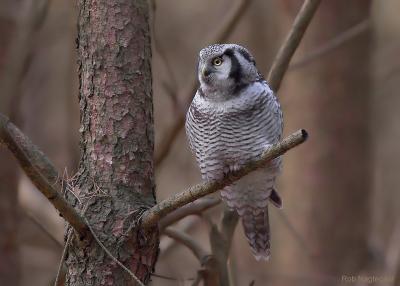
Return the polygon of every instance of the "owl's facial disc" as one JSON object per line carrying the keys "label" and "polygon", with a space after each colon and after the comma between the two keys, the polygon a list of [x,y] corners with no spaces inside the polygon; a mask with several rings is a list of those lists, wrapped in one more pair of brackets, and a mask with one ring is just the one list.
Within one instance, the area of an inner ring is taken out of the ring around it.
{"label": "owl's facial disc", "polygon": [[201,73],[201,78],[205,83],[210,84],[218,84],[218,81],[228,80],[231,64],[230,59],[225,55],[220,55],[222,56],[217,56],[203,63],[203,64],[200,71]]}
{"label": "owl's facial disc", "polygon": [[224,44],[220,45],[212,45],[202,50],[199,55],[198,77],[201,89],[206,97],[213,98],[228,98],[235,95],[250,83],[256,81],[258,78],[258,73],[253,59],[249,53],[244,48],[234,44]]}

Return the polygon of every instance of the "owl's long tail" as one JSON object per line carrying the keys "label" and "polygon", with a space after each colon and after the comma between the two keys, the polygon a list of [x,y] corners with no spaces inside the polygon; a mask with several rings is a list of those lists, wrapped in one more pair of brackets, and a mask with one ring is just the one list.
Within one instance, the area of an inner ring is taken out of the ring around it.
{"label": "owl's long tail", "polygon": [[270,230],[268,214],[268,206],[264,210],[249,208],[244,209],[241,215],[244,231],[253,253],[257,261],[264,260],[268,260],[270,255]]}
{"label": "owl's long tail", "polygon": [[282,208],[282,203],[281,199],[275,189],[272,189],[270,195],[266,201],[260,200],[258,205],[253,205],[253,206],[246,204],[241,206],[237,208],[238,213],[241,218],[244,231],[252,251],[257,261],[264,260],[268,260],[270,255],[270,229],[268,213],[268,202],[272,203],[275,207]]}

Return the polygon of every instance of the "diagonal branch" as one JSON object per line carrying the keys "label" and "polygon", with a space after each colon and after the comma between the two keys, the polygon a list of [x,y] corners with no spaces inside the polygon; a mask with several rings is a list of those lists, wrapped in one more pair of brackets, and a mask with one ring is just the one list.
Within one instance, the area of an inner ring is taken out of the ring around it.
{"label": "diagonal branch", "polygon": [[204,211],[219,204],[221,202],[221,198],[204,198],[198,201],[186,205],[172,212],[161,219],[159,223],[159,228],[161,232],[167,227],[182,219],[187,216],[192,215],[200,214]]}
{"label": "diagonal branch", "polygon": [[142,217],[142,226],[146,228],[156,225],[160,219],[175,210],[202,197],[217,191],[231,184],[251,172],[263,166],[270,161],[282,155],[289,150],[302,143],[307,139],[307,132],[304,130],[299,130],[278,143],[273,145],[265,151],[259,159],[248,163],[242,168],[237,171],[227,174],[222,180],[200,184],[194,186],[159,203],[144,213]]}
{"label": "diagonal branch", "polygon": [[333,38],[312,50],[300,59],[297,61],[289,65],[289,70],[291,71],[300,68],[321,57],[325,55],[346,43],[367,31],[367,30],[371,28],[371,19],[366,19],[353,26],[347,30],[337,35]]}
{"label": "diagonal branch", "polygon": [[82,218],[78,213],[67,201],[62,195],[62,188],[58,182],[58,176],[55,168],[42,152],[33,144],[30,141],[14,124],[10,122],[8,118],[0,113],[0,143],[5,145],[13,154],[26,174],[32,181],[37,188],[50,202],[59,212],[62,217],[71,224],[72,227],[78,232],[81,237],[85,237],[89,232],[86,224]]}
{"label": "diagonal branch", "polygon": [[274,61],[268,76],[267,81],[274,92],[278,91],[284,75],[288,68],[291,59],[299,44],[321,1],[322,0],[305,0],[299,12],[296,17],[291,30],[288,35],[278,53]]}
{"label": "diagonal branch", "polygon": [[173,228],[169,227],[164,230],[164,234],[173,239],[181,243],[191,250],[198,260],[201,261],[208,255],[207,251],[203,249],[201,245],[194,240],[191,236],[182,231],[177,230]]}

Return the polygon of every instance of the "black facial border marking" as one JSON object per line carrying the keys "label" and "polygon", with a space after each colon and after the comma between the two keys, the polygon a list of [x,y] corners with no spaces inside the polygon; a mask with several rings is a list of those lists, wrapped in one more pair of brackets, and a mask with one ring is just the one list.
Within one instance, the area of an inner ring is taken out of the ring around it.
{"label": "black facial border marking", "polygon": [[238,49],[239,53],[249,62],[255,65],[256,65],[256,63],[254,59],[246,50],[242,49]]}
{"label": "black facial border marking", "polygon": [[230,58],[231,62],[231,71],[230,69],[229,77],[233,78],[236,83],[239,83],[242,77],[242,72],[240,64],[234,53],[235,52],[231,49],[227,49],[226,51],[225,49],[224,55],[228,56]]}
{"label": "black facial border marking", "polygon": [[231,69],[229,75],[229,77],[234,79],[235,83],[235,88],[234,86],[233,94],[237,94],[239,92],[249,84],[247,84],[242,82],[242,71],[241,66],[237,58],[234,53],[233,49],[227,48],[229,49],[225,50],[224,55],[228,56],[230,58],[231,62]]}

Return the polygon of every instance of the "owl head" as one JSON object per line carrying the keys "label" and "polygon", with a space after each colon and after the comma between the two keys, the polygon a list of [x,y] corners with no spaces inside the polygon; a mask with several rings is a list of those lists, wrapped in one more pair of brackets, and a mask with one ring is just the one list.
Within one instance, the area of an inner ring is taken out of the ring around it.
{"label": "owl head", "polygon": [[242,46],[234,44],[214,44],[201,50],[199,54],[198,73],[198,77],[200,84],[200,91],[203,92],[206,97],[215,97],[224,98],[233,96],[249,84],[253,82],[257,81],[261,78],[255,65],[255,61],[251,54]]}

